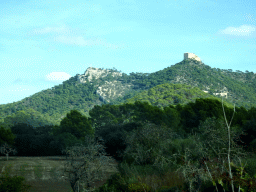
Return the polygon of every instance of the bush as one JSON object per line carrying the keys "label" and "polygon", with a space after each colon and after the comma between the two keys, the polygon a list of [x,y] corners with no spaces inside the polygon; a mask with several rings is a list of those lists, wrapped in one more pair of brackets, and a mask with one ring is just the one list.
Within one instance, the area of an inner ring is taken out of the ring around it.
{"label": "bush", "polygon": [[5,192],[9,191],[14,192],[27,192],[29,188],[33,187],[31,185],[27,185],[22,182],[26,179],[24,177],[18,176],[10,177],[9,175],[10,167],[12,167],[12,165],[10,165],[7,167],[7,171],[5,171],[3,172],[4,176],[2,177],[0,177],[0,192]]}
{"label": "bush", "polygon": [[248,149],[250,150],[248,151],[251,151],[255,153],[256,151],[256,139],[254,139],[249,145]]}
{"label": "bush", "polygon": [[132,122],[130,123],[129,123],[117,125],[116,124],[112,125],[106,124],[108,125],[103,126],[95,131],[95,135],[98,136],[102,137],[103,141],[104,141],[104,145],[106,148],[106,152],[112,156],[116,155],[115,156],[115,159],[118,160],[123,160],[123,154],[124,152],[127,147],[126,138],[127,134],[132,132],[134,130],[138,129],[143,125],[139,122]]}
{"label": "bush", "polygon": [[179,188],[177,186],[173,187],[164,186],[162,187],[161,188],[158,192],[175,192],[179,191]]}
{"label": "bush", "polygon": [[147,165],[153,165],[158,157],[160,152],[167,153],[170,151],[166,150],[168,141],[172,139],[173,135],[173,132],[168,128],[164,126],[159,126],[149,122],[148,123],[144,125],[141,129],[132,131],[132,132],[126,134],[126,138],[127,148],[124,150],[123,155],[123,160],[126,160],[128,164]]}
{"label": "bush", "polygon": [[247,166],[245,167],[245,171],[249,174],[252,179],[253,177],[256,178],[256,159],[255,157],[253,158],[247,159]]}
{"label": "bush", "polygon": [[122,182],[123,178],[122,178],[120,173],[116,173],[114,174],[109,178],[105,184],[96,190],[98,192],[102,192],[106,191],[106,192],[110,191],[115,192],[124,192],[128,191],[128,187]]}
{"label": "bush", "polygon": [[130,192],[142,192],[147,191],[147,192],[151,191],[149,186],[143,183],[133,183],[128,185],[130,186],[128,187]]}

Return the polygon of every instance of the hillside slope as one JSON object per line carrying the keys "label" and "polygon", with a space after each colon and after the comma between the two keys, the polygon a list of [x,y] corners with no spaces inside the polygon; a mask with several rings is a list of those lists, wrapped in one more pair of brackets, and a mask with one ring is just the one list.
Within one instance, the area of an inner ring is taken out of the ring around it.
{"label": "hillside slope", "polygon": [[[118,72],[112,69],[108,70],[93,68],[88,68],[82,76],[78,74],[63,83],[52,88],[41,91],[29,97],[25,98],[20,101],[4,105],[0,105],[0,122],[3,122],[6,117],[14,114],[19,111],[33,111],[42,118],[47,120],[41,124],[58,124],[61,120],[70,110],[75,109],[79,111],[84,115],[89,116],[89,112],[95,105],[110,104],[119,104],[127,102],[134,102],[137,100],[146,100],[153,105],[157,105],[161,108],[171,104],[175,105],[179,103],[182,105],[191,101],[195,101],[195,98],[203,98],[207,97],[216,98],[221,98],[220,94],[224,94],[224,102],[229,106],[234,104],[238,107],[242,106],[249,110],[252,106],[256,107],[255,74],[251,73],[234,72],[227,70],[214,69],[202,63],[192,59],[188,59],[154,73],[133,73],[127,74]],[[184,86],[178,85],[174,84],[181,84]]]}

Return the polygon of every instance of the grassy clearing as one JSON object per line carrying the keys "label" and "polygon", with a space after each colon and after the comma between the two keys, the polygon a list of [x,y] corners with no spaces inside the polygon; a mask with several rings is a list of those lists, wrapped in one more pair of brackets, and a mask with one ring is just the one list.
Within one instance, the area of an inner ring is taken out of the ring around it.
{"label": "grassy clearing", "polygon": [[[12,169],[10,169],[9,175],[13,177],[14,176],[21,176],[25,178],[27,184],[29,184],[33,186],[30,191],[31,192],[39,191],[46,192],[54,191],[58,192],[60,191],[64,192],[68,192],[72,191],[72,189],[69,182],[64,179],[68,176],[63,172],[64,168],[65,157],[25,157],[21,157],[11,156],[7,162],[5,157],[0,157],[0,168],[1,172],[0,176],[2,176],[2,172],[10,165],[13,165]],[[108,172],[108,178],[112,172],[117,172],[116,165],[114,161],[113,164],[109,165]]]}

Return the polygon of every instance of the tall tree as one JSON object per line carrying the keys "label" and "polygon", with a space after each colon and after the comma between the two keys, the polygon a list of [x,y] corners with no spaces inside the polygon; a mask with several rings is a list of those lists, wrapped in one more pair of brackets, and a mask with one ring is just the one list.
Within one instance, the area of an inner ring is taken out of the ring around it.
{"label": "tall tree", "polygon": [[63,120],[61,121],[60,126],[60,132],[63,133],[70,133],[76,137],[77,138],[82,140],[88,135],[92,137],[94,136],[94,131],[91,125],[91,121],[85,116],[82,115],[79,111],[75,110],[71,110]]}
{"label": "tall tree", "polygon": [[35,131],[36,132],[32,125],[25,123],[18,123],[11,127],[12,133],[16,135],[26,134],[35,135]]}
{"label": "tall tree", "polygon": [[6,129],[2,126],[0,126],[0,145],[4,144],[5,143],[12,145],[14,144],[15,134],[14,136],[10,129]]}
{"label": "tall tree", "polygon": [[100,106],[96,105],[93,109],[89,111],[89,115],[92,116],[88,119],[90,119],[96,131],[99,127],[112,124],[116,124],[118,123],[118,119],[115,118],[119,115],[120,116],[122,115],[119,111],[117,107],[110,105],[107,104],[107,105]]}

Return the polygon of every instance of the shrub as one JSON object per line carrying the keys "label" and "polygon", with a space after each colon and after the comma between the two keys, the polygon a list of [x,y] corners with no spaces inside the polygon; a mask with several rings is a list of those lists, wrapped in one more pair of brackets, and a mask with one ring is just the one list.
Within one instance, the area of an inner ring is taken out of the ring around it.
{"label": "shrub", "polygon": [[175,192],[179,191],[179,188],[177,186],[173,187],[164,186],[162,187],[161,188],[158,192]]}
{"label": "shrub", "polygon": [[0,192],[5,192],[9,191],[14,192],[27,192],[29,188],[33,187],[31,185],[27,185],[22,182],[26,179],[24,177],[18,176],[10,177],[9,175],[10,167],[12,167],[12,165],[10,165],[7,167],[7,171],[5,171],[3,172],[4,176],[2,177],[0,177]]}
{"label": "shrub", "polygon": [[130,186],[128,188],[130,192],[142,192],[147,191],[147,192],[151,191],[149,186],[143,183],[133,183],[128,185]]}
{"label": "shrub", "polygon": [[112,175],[111,176],[104,185],[97,189],[96,191],[100,192],[104,191],[108,192],[106,191],[120,192],[124,192],[128,191],[128,189],[127,185],[122,182],[123,178],[122,178],[120,173],[116,173]]}

